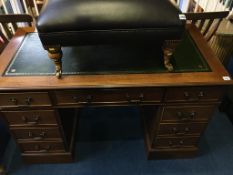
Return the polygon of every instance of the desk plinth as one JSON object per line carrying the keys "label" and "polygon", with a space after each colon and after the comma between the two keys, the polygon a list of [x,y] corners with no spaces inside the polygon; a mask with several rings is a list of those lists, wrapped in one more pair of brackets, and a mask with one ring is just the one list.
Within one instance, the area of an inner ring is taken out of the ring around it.
{"label": "desk plinth", "polygon": [[[68,162],[72,161],[74,134],[78,117],[78,109],[87,106],[126,106],[137,105],[141,110],[142,122],[144,129],[144,137],[148,158],[172,158],[191,157],[196,155],[198,151],[198,141],[202,133],[206,127],[215,107],[219,104],[227,86],[233,84],[228,74],[212,52],[205,41],[194,27],[188,26],[187,28],[201,54],[205,59],[211,70],[210,72],[168,73],[151,74],[97,75],[63,76],[60,81],[53,76],[4,76],[4,73],[16,51],[19,47],[26,33],[34,31],[31,29],[20,29],[0,57],[0,71],[2,76],[0,78],[0,107],[1,115],[7,122],[11,132],[20,147],[22,155],[25,161],[29,163]],[[67,108],[71,109],[67,114]],[[69,120],[66,119],[69,114]]]}

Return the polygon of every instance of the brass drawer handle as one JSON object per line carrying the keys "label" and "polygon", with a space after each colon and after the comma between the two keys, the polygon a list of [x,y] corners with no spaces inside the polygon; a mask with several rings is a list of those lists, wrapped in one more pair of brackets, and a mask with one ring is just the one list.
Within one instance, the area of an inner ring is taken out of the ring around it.
{"label": "brass drawer handle", "polygon": [[29,130],[28,136],[34,140],[41,140],[45,138],[46,134],[46,132],[44,132],[44,131],[39,134],[39,136],[34,136],[34,134],[30,131]]}
{"label": "brass drawer handle", "polygon": [[130,95],[127,93],[126,95],[126,99],[130,104],[131,100]]}
{"label": "brass drawer handle", "polygon": [[173,127],[172,129],[174,133],[177,133],[178,131],[176,127]]}
{"label": "brass drawer handle", "polygon": [[204,97],[204,92],[202,91],[200,91],[198,95],[198,97]]}
{"label": "brass drawer handle", "polygon": [[76,102],[78,102],[78,97],[77,96],[73,96],[72,99]]}
{"label": "brass drawer handle", "polygon": [[45,149],[41,149],[40,146],[41,145],[35,145],[34,148],[35,151],[42,153],[46,153],[50,151],[51,149],[51,145],[47,145]]}
{"label": "brass drawer handle", "polygon": [[189,101],[199,101],[203,96],[204,98],[204,92],[202,91],[200,91],[196,97],[192,97],[189,93],[190,92],[185,91],[184,94],[185,99]]}
{"label": "brass drawer handle", "polygon": [[173,127],[172,129],[174,133],[174,134],[179,135],[184,135],[188,133],[189,131],[190,133],[190,129],[187,127],[185,127],[183,132],[179,131],[176,127]]}
{"label": "brass drawer handle", "polygon": [[184,133],[190,132],[190,128],[186,127],[185,127],[184,131],[186,132]]}
{"label": "brass drawer handle", "polygon": [[31,105],[32,101],[33,101],[31,97],[27,97],[25,100],[26,105]]}
{"label": "brass drawer handle", "polygon": [[184,143],[183,139],[182,141],[181,139],[179,142],[180,145],[183,145]]}
{"label": "brass drawer handle", "polygon": [[126,100],[130,103],[141,103],[144,99],[145,98],[143,93],[141,93],[138,97],[138,99],[134,99],[136,100],[131,99],[130,95],[127,93],[126,94]]}
{"label": "brass drawer handle", "polygon": [[91,95],[87,95],[86,97],[87,103],[91,103],[91,102],[93,98],[93,96]]}
{"label": "brass drawer handle", "polygon": [[178,115],[179,120],[184,121],[189,121],[194,120],[194,119],[197,114],[196,112],[177,112],[177,117]]}
{"label": "brass drawer handle", "polygon": [[184,141],[182,140],[181,140],[177,143],[179,144],[175,144],[171,141],[168,142],[169,146],[172,147],[180,147],[184,145]]}
{"label": "brass drawer handle", "polygon": [[92,95],[87,95],[86,97],[86,101],[79,101],[79,98],[77,96],[73,96],[72,98],[76,103],[83,104],[87,104],[91,103],[92,99],[93,99]]}
{"label": "brass drawer handle", "polygon": [[143,101],[145,97],[143,93],[142,92],[139,96],[139,101],[142,102]]}
{"label": "brass drawer handle", "polygon": [[11,99],[10,97],[10,102],[14,104],[15,105],[19,104],[18,103],[18,100],[16,98],[12,97]]}
{"label": "brass drawer handle", "polygon": [[25,124],[30,125],[37,125],[40,119],[40,116],[36,116],[32,117],[29,121],[28,117],[24,116],[22,116],[22,120]]}
{"label": "brass drawer handle", "polygon": [[[25,104],[27,105],[19,105],[20,106],[22,107],[28,105],[27,106],[31,105],[31,104],[33,100],[31,97],[27,97],[25,100]],[[18,105],[18,101],[16,98],[13,97],[8,100],[15,105]]]}

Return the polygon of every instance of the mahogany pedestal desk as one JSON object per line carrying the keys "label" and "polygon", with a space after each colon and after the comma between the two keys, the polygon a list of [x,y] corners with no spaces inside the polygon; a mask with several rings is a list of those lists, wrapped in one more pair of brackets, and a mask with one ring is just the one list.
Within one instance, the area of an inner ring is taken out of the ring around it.
{"label": "mahogany pedestal desk", "polygon": [[142,123],[144,127],[144,137],[148,158],[176,158],[191,157],[196,155],[198,150],[198,141],[208,122],[216,106],[220,103],[226,87],[233,84],[227,72],[215,56],[201,35],[196,28],[192,26],[188,26],[187,28],[197,48],[206,61],[212,71],[202,72],[169,73],[133,74],[75,75],[63,76],[62,79],[58,79],[54,76],[5,76],[4,73],[14,55],[27,33],[31,32],[35,29],[27,28],[18,30],[15,36],[11,41],[2,54],[0,58],[0,107],[1,115],[8,124],[9,128],[19,147],[24,161],[30,163],[63,162],[68,162],[72,161],[74,134],[78,117],[78,109],[87,105],[92,106],[125,106],[136,105],[141,109]]}

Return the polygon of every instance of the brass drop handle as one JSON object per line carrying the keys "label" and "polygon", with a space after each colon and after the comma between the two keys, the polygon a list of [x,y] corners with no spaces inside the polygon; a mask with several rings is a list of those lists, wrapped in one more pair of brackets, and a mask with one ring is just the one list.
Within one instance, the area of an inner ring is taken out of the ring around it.
{"label": "brass drop handle", "polygon": [[16,98],[12,97],[11,99],[10,97],[10,102],[14,104],[15,105],[19,104],[18,103],[18,100]]}
{"label": "brass drop handle", "polygon": [[172,128],[172,129],[175,134],[178,132],[177,128],[175,127]]}
{"label": "brass drop handle", "polygon": [[178,142],[179,143],[174,145],[172,141],[169,141],[168,143],[170,147],[176,147],[183,146],[184,145],[184,141],[182,140],[181,140]]}
{"label": "brass drop handle", "polygon": [[171,141],[168,142],[169,146],[173,146],[173,142]]}
{"label": "brass drop handle", "polygon": [[193,120],[196,115],[196,112],[191,112],[189,115],[191,120]]}
{"label": "brass drop handle", "polygon": [[131,99],[130,95],[127,93],[126,96],[127,101],[130,103],[139,103],[143,101],[144,99],[144,94],[142,93],[137,97],[139,98],[135,100]]}
{"label": "brass drop handle", "polygon": [[27,97],[25,100],[25,102],[27,105],[31,105],[32,99],[31,97]]}
{"label": "brass drop handle", "polygon": [[190,131],[191,130],[187,127],[185,127],[183,132],[181,132],[175,127],[172,128],[172,129],[175,134],[178,135],[183,135],[188,134],[186,133]]}
{"label": "brass drop handle", "polygon": [[190,96],[188,92],[186,90],[184,93],[184,97],[189,98]]}
{"label": "brass drop handle", "polygon": [[46,153],[50,151],[51,147],[49,144],[48,147],[44,149],[39,150],[40,153]]}
{"label": "brass drop handle", "polygon": [[202,91],[200,91],[198,95],[200,97],[204,97],[204,92]]}
{"label": "brass drop handle", "polygon": [[180,120],[184,119],[183,118],[183,113],[181,112],[177,112],[177,115]]}
{"label": "brass drop handle", "polygon": [[185,91],[184,94],[185,99],[188,101],[199,101],[199,98],[197,97],[193,97],[188,93],[190,92]]}
{"label": "brass drop handle", "polygon": [[186,126],[184,130],[186,134],[188,132],[191,130],[187,127]]}
{"label": "brass drop handle", "polygon": [[202,91],[199,92],[197,96],[198,97],[193,97],[188,93],[190,92],[185,91],[184,94],[185,99],[189,101],[199,101],[200,99],[200,98],[204,97],[204,92]]}
{"label": "brass drop handle", "polygon": [[184,143],[183,139],[182,141],[181,139],[179,142],[180,145],[183,145]]}
{"label": "brass drop handle", "polygon": [[91,103],[92,99],[93,99],[92,95],[87,95],[86,97],[87,103]]}
{"label": "brass drop handle", "polygon": [[93,99],[92,95],[87,95],[86,97],[86,101],[79,101],[79,98],[77,96],[73,96],[72,98],[76,103],[83,104],[91,103],[92,99]]}
{"label": "brass drop handle", "polygon": [[51,145],[47,145],[46,148],[42,149],[41,149],[39,145],[35,145],[34,149],[36,149],[34,150],[41,153],[45,153],[49,152],[50,148],[51,150]]}
{"label": "brass drop handle", "polygon": [[24,116],[22,116],[22,121],[25,121],[23,122],[29,125],[34,125],[38,124],[39,120],[40,120],[40,116],[36,116],[32,117],[32,120],[31,118],[32,121],[29,121],[28,117]]}
{"label": "brass drop handle", "polygon": [[178,115],[179,120],[184,121],[190,121],[194,119],[196,115],[196,112],[177,112],[177,117]]}
{"label": "brass drop handle", "polygon": [[126,94],[126,99],[130,104],[131,100],[130,96],[127,92]]}
{"label": "brass drop handle", "polygon": [[73,96],[72,99],[76,102],[78,102],[78,97],[77,96]]}
{"label": "brass drop handle", "polygon": [[40,140],[44,139],[45,135],[46,137],[46,132],[44,132],[44,131],[39,134],[39,136],[34,136],[34,134],[30,131],[29,130],[28,136],[34,140]]}
{"label": "brass drop handle", "polygon": [[139,101],[142,102],[143,101],[145,97],[143,93],[142,92],[139,96]]}

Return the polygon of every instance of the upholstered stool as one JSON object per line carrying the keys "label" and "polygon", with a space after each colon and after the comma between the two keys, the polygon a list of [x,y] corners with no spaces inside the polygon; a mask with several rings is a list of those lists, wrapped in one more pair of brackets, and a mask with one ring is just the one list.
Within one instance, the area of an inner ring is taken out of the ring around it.
{"label": "upholstered stool", "polygon": [[170,71],[174,70],[170,62],[170,58],[179,40],[181,39],[185,23],[184,18],[179,9],[172,4],[169,0],[67,0],[49,0],[43,9],[37,21],[37,27],[40,39],[45,49],[48,50],[49,57],[54,60],[56,67],[56,76],[60,78],[62,70],[62,65],[61,61],[62,55],[61,47],[65,46],[84,45],[107,44],[155,44],[162,43],[160,44],[163,49],[165,67]]}

